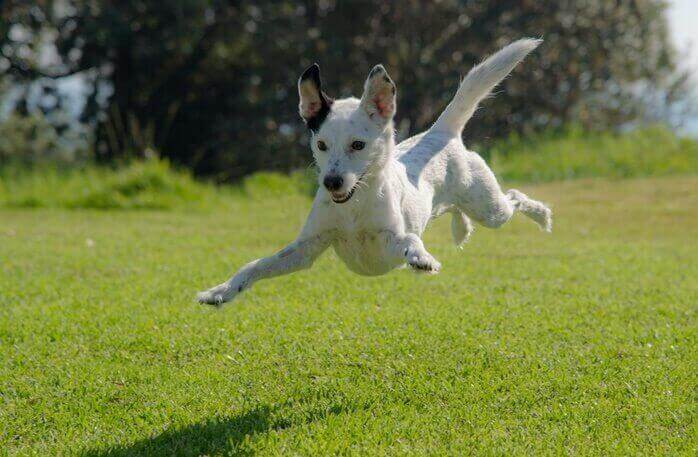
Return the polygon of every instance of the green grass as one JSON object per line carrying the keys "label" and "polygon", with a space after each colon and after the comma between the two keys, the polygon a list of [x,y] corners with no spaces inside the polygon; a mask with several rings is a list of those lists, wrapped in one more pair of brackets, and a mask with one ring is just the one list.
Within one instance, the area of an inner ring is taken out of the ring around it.
{"label": "green grass", "polygon": [[570,129],[561,134],[546,134],[523,138],[514,136],[507,140],[498,142],[487,152],[493,168],[497,174],[507,180],[535,182],[594,177],[607,177],[624,178],[646,176],[659,176],[698,173],[698,140],[687,138],[681,138],[663,127],[647,127],[622,134],[606,133],[591,133],[580,130]]}
{"label": "green grass", "polygon": [[247,260],[272,252],[292,239],[305,216],[310,200],[297,194],[261,199],[227,197],[226,206],[209,211],[0,210],[0,455],[87,455],[91,456],[236,454],[295,455],[468,455],[570,454],[575,455],[695,455],[698,371],[696,304],[698,296],[698,177],[677,177],[620,181],[586,180],[521,187],[532,195],[555,205],[555,233],[546,236],[521,215],[499,231],[478,228],[463,252],[452,247],[447,219],[439,219],[426,234],[425,243],[444,268],[433,278],[400,271],[376,279],[351,274],[332,253],[325,254],[311,270],[259,283],[221,311],[193,304],[194,292],[219,282]]}

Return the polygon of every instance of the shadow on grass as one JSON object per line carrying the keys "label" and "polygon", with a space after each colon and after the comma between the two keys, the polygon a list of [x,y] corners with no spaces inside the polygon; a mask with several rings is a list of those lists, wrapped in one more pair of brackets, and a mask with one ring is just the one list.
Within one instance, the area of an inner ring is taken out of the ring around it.
{"label": "shadow on grass", "polygon": [[85,457],[160,456],[182,455],[186,456],[213,455],[251,455],[251,451],[239,448],[245,439],[254,435],[289,428],[293,426],[315,422],[331,416],[354,410],[345,406],[334,406],[305,414],[302,419],[297,419],[280,417],[276,408],[264,405],[239,415],[228,417],[220,417],[183,427],[167,430],[157,435],[126,445],[100,449],[88,450],[81,454]]}

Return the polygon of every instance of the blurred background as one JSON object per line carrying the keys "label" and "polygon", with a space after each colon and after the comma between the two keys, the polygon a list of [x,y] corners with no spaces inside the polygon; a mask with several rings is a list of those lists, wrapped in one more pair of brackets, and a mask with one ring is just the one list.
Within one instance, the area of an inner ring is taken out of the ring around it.
{"label": "blurred background", "polygon": [[[312,1],[267,1],[245,2],[213,0],[146,1],[15,0],[0,2],[0,164],[13,170],[49,166],[62,169],[98,164],[111,166],[154,157],[216,183],[235,182],[258,170],[292,171],[310,166],[306,129],[297,115],[296,80],[305,67],[316,60],[321,65],[327,92],[335,98],[359,93],[368,69],[378,62],[384,63],[398,85],[397,129],[399,140],[428,127],[452,96],[460,78],[480,59],[511,41],[525,36],[543,37],[546,41],[498,90],[501,95],[486,102],[464,132],[466,143],[497,164],[495,156],[515,159],[519,152],[545,150],[544,140],[572,138],[571,148],[581,155],[587,148],[578,142],[596,134],[649,134],[653,142],[698,134],[695,85],[698,6],[694,0],[574,0]],[[564,178],[608,173],[614,147],[607,144],[605,157],[596,147],[599,164],[576,163],[590,158],[572,158],[541,178]],[[637,164],[624,164],[616,172],[628,175]],[[496,171],[507,176],[505,159]],[[644,164],[642,174],[655,173]],[[660,152],[677,149],[672,143]],[[684,142],[681,149],[696,145]]]}

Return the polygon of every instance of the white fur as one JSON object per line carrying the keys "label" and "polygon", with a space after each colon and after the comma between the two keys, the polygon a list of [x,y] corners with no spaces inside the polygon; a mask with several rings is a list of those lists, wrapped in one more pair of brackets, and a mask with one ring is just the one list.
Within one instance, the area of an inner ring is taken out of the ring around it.
{"label": "white fur", "polygon": [[[430,220],[447,212],[452,213],[452,233],[457,246],[466,240],[472,231],[471,218],[487,228],[501,227],[517,209],[535,221],[546,231],[550,231],[552,214],[549,208],[516,190],[502,192],[493,173],[479,155],[466,149],[461,139],[461,131],[479,103],[540,41],[526,38],[509,45],[474,68],[462,82],[453,100],[430,129],[395,145],[392,119],[395,112],[395,91],[393,83],[382,66],[375,67],[370,73],[361,99],[349,98],[335,101],[328,116],[311,138],[311,148],[318,166],[320,186],[316,194],[311,212],[297,239],[277,254],[250,262],[226,282],[198,295],[199,302],[214,304],[226,302],[259,280],[310,267],[316,258],[330,245],[351,271],[364,275],[380,275],[406,264],[418,271],[437,274],[441,265],[425,248],[420,237]],[[326,176],[342,176],[342,187],[330,192],[321,186]],[[301,110],[316,98],[305,82],[301,91]],[[362,150],[351,149],[356,140],[366,144]],[[327,150],[319,150],[320,140]]]}

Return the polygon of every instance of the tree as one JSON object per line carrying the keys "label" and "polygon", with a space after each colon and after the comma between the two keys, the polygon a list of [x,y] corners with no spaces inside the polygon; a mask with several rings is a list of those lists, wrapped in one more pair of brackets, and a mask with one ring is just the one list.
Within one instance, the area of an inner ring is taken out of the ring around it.
{"label": "tree", "polygon": [[[417,1],[265,1],[181,0],[175,3],[150,0],[43,0],[11,3],[2,7],[0,67],[13,82],[46,81],[77,73],[92,88],[80,120],[95,126],[95,150],[101,161],[153,151],[219,180],[233,179],[259,168],[284,169],[307,165],[311,158],[304,145],[306,133],[297,115],[296,78],[313,60],[320,63],[328,93],[335,96],[359,94],[368,69],[382,61],[398,85],[398,130],[403,136],[427,127],[446,104],[464,73],[482,58],[508,42],[524,36],[542,36],[547,40],[500,89],[507,94],[490,100],[465,130],[466,142],[482,142],[514,132],[530,132],[573,123],[592,129],[615,127],[649,115],[647,93],[659,94],[668,105],[686,94],[687,81],[677,68],[675,52],[668,38],[663,0],[588,0]],[[45,47],[55,47],[55,60],[43,63],[38,56]]]}

